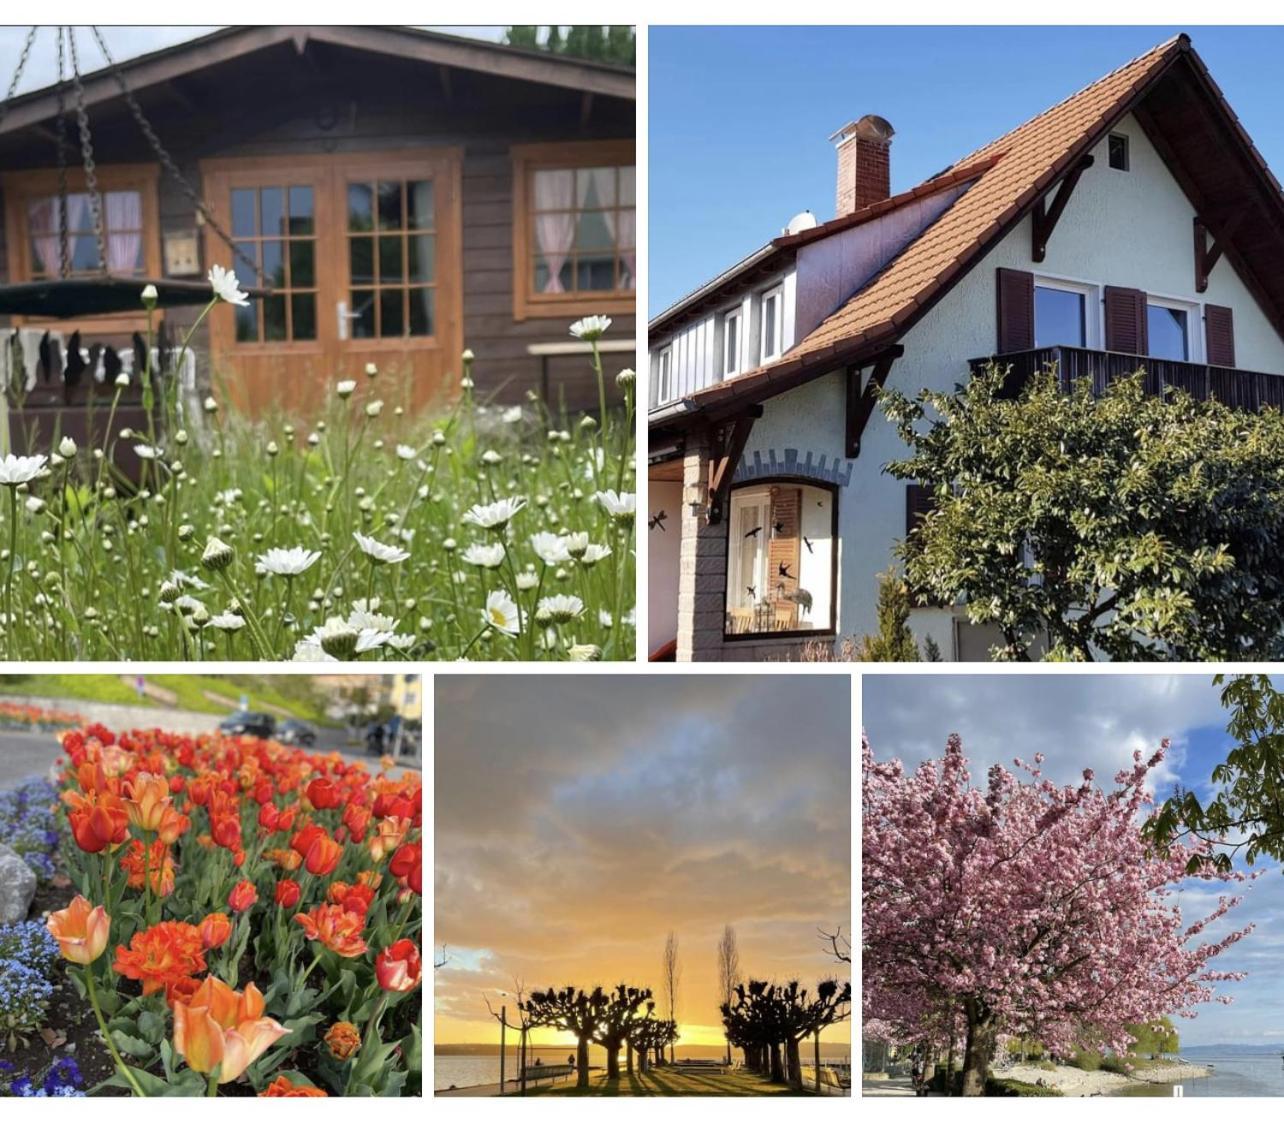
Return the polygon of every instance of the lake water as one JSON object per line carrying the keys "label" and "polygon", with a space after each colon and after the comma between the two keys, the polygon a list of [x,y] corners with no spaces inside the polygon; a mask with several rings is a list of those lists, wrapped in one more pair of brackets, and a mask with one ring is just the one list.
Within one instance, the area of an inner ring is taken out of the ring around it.
{"label": "lake water", "polygon": [[[1278,1050],[1268,1054],[1253,1054],[1231,1053],[1191,1048],[1182,1050],[1182,1056],[1193,1063],[1213,1065],[1214,1076],[1183,1083],[1183,1095],[1187,1097],[1267,1097],[1284,1096],[1284,1064]],[[1172,1087],[1167,1085],[1132,1088],[1119,1096],[1172,1096]]]}

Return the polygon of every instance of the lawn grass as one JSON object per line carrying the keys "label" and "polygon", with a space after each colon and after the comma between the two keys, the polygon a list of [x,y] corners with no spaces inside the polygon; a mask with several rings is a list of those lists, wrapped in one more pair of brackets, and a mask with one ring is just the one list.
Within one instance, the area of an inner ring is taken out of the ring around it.
{"label": "lawn grass", "polygon": [[816,1095],[806,1091],[800,1094],[787,1085],[773,1082],[763,1076],[747,1072],[690,1074],[661,1069],[654,1069],[644,1073],[624,1073],[617,1079],[609,1079],[603,1074],[591,1076],[589,1087],[581,1089],[572,1080],[538,1089],[528,1088],[526,1096],[761,1096]]}
{"label": "lawn grass", "polygon": [[[301,697],[287,696],[261,678],[252,684],[245,681],[250,677],[224,678],[201,675],[158,675],[146,677],[149,682],[174,693],[178,709],[213,714],[227,714],[229,707],[206,697],[207,690],[235,702],[244,694],[248,699],[250,708],[277,707],[305,721],[327,723],[327,719],[320,709]],[[72,699],[163,709],[163,704],[148,696],[139,697],[132,684],[118,675],[102,674],[38,674],[34,675],[0,677],[0,694]]]}

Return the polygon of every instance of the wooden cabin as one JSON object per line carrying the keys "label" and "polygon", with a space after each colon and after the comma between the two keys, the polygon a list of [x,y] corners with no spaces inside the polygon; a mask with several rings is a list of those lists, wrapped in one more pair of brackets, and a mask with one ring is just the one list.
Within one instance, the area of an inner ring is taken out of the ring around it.
{"label": "wooden cabin", "polygon": [[[464,347],[474,351],[477,394],[512,403],[534,388],[574,409],[596,403],[596,387],[584,355],[564,354],[570,322],[585,314],[608,313],[619,366],[633,365],[635,278],[635,80],[631,69],[405,27],[232,27],[121,63],[117,70],[182,177],[171,174],[147,138],[110,68],[85,75],[84,84],[109,269],[114,276],[201,280],[213,263],[234,268],[245,286],[263,286],[268,293],[245,308],[218,306],[194,337],[199,383],[222,389],[234,405],[250,414],[314,411],[339,378],[359,376],[368,362],[378,363],[386,401],[422,408],[455,395]],[[57,140],[60,102],[69,141],[67,227],[71,276],[91,277],[101,268],[76,126],[71,82],[16,97],[0,127],[0,283],[13,284],[56,278],[60,271]],[[123,350],[147,323],[141,300],[136,310],[53,320],[28,315],[0,317],[9,327],[45,328]],[[201,310],[187,306],[164,310],[171,336],[180,337]],[[204,220],[182,180],[205,202],[227,242]]]}

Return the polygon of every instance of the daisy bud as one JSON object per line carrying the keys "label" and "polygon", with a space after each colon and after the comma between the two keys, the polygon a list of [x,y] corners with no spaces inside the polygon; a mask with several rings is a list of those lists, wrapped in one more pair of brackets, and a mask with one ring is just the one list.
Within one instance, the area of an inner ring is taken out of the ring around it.
{"label": "daisy bud", "polygon": [[122,388],[128,387],[129,383],[129,376],[123,371],[115,378],[115,386]]}
{"label": "daisy bud", "polygon": [[209,396],[204,399],[203,407],[206,412],[212,414],[217,412],[219,407],[216,401],[212,396]]}
{"label": "daisy bud", "polygon": [[189,436],[186,430],[180,429],[175,433],[174,438],[175,443],[181,446],[186,444],[189,440]]}
{"label": "daisy bud", "polygon": [[178,540],[186,542],[191,539],[195,533],[195,529],[194,525],[184,523],[179,526],[177,533]]}
{"label": "daisy bud", "polygon": [[631,368],[625,368],[616,374],[616,383],[618,388],[623,391],[628,391],[634,387],[636,378],[635,371]]}
{"label": "daisy bud", "polygon": [[234,553],[232,547],[213,536],[208,542],[202,554],[201,562],[204,567],[215,572],[226,569],[233,559]]}
{"label": "daisy bud", "polygon": [[77,450],[77,443],[69,436],[63,436],[59,444],[58,451],[61,456],[67,459],[75,457]]}
{"label": "daisy bud", "polygon": [[371,418],[376,417],[381,413],[383,406],[382,400],[375,400],[366,404],[365,409],[366,416]]}
{"label": "daisy bud", "polygon": [[377,364],[370,362],[365,365],[364,371],[367,377],[373,379],[377,376],[378,372]]}
{"label": "daisy bud", "polygon": [[158,300],[158,292],[155,285],[150,283],[143,288],[141,295],[141,299],[145,308],[150,311],[155,308]]}

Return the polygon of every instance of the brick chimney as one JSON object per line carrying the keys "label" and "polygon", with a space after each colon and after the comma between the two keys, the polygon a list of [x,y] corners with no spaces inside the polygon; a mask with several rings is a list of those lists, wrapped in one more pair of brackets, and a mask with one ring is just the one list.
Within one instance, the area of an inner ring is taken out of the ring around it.
{"label": "brick chimney", "polygon": [[838,162],[836,200],[836,217],[841,217],[889,197],[890,193],[890,143],[895,131],[885,119],[875,115],[867,115],[837,131],[829,138],[836,146]]}

